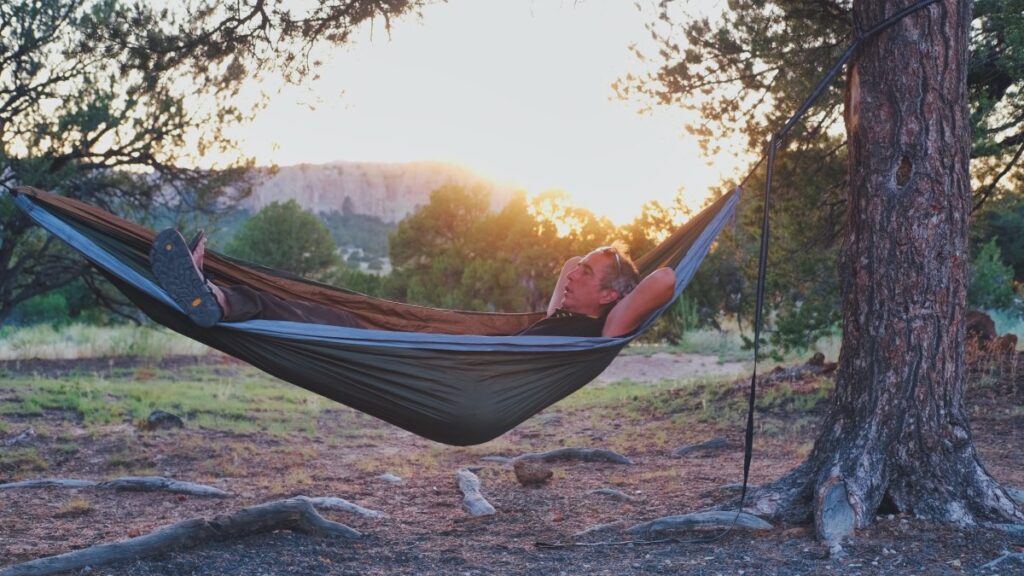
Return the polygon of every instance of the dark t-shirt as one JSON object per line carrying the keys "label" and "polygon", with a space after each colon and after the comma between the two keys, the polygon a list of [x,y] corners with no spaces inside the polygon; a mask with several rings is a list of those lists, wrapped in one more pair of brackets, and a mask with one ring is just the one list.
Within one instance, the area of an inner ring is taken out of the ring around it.
{"label": "dark t-shirt", "polygon": [[574,313],[558,308],[555,313],[535,323],[517,334],[520,335],[565,336],[596,337],[601,337],[606,317],[597,318],[581,314]]}

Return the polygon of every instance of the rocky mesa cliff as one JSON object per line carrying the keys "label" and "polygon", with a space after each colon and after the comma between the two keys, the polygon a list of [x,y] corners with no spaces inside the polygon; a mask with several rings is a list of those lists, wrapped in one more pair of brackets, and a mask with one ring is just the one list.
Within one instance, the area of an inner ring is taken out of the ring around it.
{"label": "rocky mesa cliff", "polygon": [[364,162],[338,162],[327,164],[305,164],[278,168],[276,172],[266,174],[254,187],[251,197],[242,206],[255,212],[271,202],[295,199],[302,207],[315,212],[336,210],[341,211],[346,198],[350,199],[352,212],[376,216],[387,222],[397,222],[428,202],[432,191],[444,185],[482,186],[491,190],[493,209],[501,208],[514,193],[510,187],[498,185],[466,168],[441,162],[378,163]]}

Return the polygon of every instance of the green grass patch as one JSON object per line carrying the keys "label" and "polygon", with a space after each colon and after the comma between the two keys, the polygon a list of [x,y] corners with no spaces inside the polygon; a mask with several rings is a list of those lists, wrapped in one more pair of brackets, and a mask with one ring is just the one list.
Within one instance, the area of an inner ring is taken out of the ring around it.
{"label": "green grass patch", "polygon": [[0,390],[11,393],[14,397],[0,406],[0,414],[42,415],[49,411],[64,411],[88,426],[144,420],[153,410],[160,409],[179,415],[192,426],[239,433],[262,431],[277,435],[294,433],[313,434],[317,431],[317,420],[320,413],[334,404],[300,388],[282,382],[251,368],[242,368],[234,375],[220,374],[213,367],[199,366],[180,370],[176,373],[148,372],[144,381],[129,374],[108,378],[91,375],[80,375],[57,379],[30,377],[14,377],[0,383]]}
{"label": "green grass patch", "polygon": [[[646,442],[663,422],[670,430],[695,425],[727,428],[742,424],[746,416],[747,406],[746,386],[737,388],[732,379],[704,378],[690,380],[668,381],[653,385],[623,380],[605,386],[585,388],[559,403],[556,409],[569,413],[588,410],[591,421],[596,426],[610,418],[618,419],[623,425],[625,435],[634,435],[631,426],[643,426]],[[808,384],[795,385],[780,383],[760,390],[756,400],[757,418],[760,432],[769,436],[781,435],[813,427],[834,386],[831,380],[824,378]],[[661,438],[654,437],[660,444],[669,442],[668,436]]]}
{"label": "green grass patch", "polygon": [[[649,356],[658,353],[681,354],[695,354],[717,357],[720,363],[733,362],[750,363],[753,359],[753,350],[745,346],[742,334],[736,329],[726,329],[721,331],[708,329],[685,332],[680,343],[674,345],[668,344],[634,343],[625,349],[624,354],[635,354]],[[837,333],[833,335],[821,338],[808,350],[792,351],[782,357],[781,363],[793,363],[805,361],[816,352],[822,352],[829,361],[837,360],[841,343],[841,334]],[[762,363],[780,362],[776,360],[763,360]],[[752,338],[752,334],[747,334],[747,338]]]}
{"label": "green grass patch", "polygon": [[13,475],[19,475],[43,471],[48,468],[48,464],[35,447],[8,447],[0,451],[0,472]]}
{"label": "green grass patch", "polygon": [[56,328],[47,324],[25,327],[0,327],[0,360],[34,359],[68,359],[116,356],[136,356],[157,360],[170,355],[204,355],[212,352],[208,347],[162,327],[147,325],[139,326],[129,325],[108,327],[78,324]]}
{"label": "green grass patch", "polygon": [[708,329],[686,332],[678,344],[669,344],[633,343],[623,352],[627,354],[636,354],[648,356],[658,353],[680,354],[678,353],[697,354],[717,357],[720,362],[744,362],[752,359],[752,351],[743,349],[743,341],[738,331],[720,331]]}

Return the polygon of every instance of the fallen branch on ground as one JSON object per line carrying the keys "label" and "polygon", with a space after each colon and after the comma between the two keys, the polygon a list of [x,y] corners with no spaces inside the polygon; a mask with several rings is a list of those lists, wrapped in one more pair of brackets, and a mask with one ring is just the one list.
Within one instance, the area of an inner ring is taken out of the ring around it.
{"label": "fallen branch on ground", "polygon": [[733,525],[734,519],[736,527],[754,530],[769,530],[773,526],[761,518],[742,511],[737,518],[737,512],[721,511],[707,511],[675,516],[662,517],[628,528],[624,532],[631,535],[646,535],[650,537],[655,537],[669,533],[690,530],[720,528],[728,528]]}
{"label": "fallen branch on ground", "polygon": [[481,495],[480,490],[481,484],[479,479],[472,471],[465,469],[460,469],[457,473],[457,479],[458,485],[464,496],[462,505],[467,512],[474,516],[494,515],[496,511],[492,505]]}
{"label": "fallen branch on ground", "polygon": [[292,499],[308,502],[318,509],[324,509],[349,512],[367,518],[378,519],[387,518],[385,514],[381,512],[365,508],[340,498],[332,497],[317,497],[297,496]]}
{"label": "fallen branch on ground", "polygon": [[349,539],[361,538],[361,533],[347,526],[328,520],[319,515],[310,502],[298,499],[288,499],[245,508],[233,514],[208,520],[201,518],[185,520],[146,535],[117,542],[98,545],[55,556],[43,558],[8,567],[0,572],[0,576],[40,576],[76,570],[86,566],[95,567],[125,560],[133,560],[186,549],[212,541],[223,541],[276,530],[289,530],[317,536],[334,536]]}
{"label": "fallen branch on ground", "polygon": [[75,488],[91,488],[110,489],[124,491],[164,491],[198,496],[219,497],[227,497],[232,495],[215,487],[156,476],[140,477],[132,477],[128,476],[101,482],[70,479],[50,479],[30,480],[0,484],[0,489],[39,488],[48,487]]}
{"label": "fallen branch on ground", "polygon": [[617,500],[629,502],[633,502],[637,500],[636,498],[616,489],[606,488],[600,488],[602,489],[597,489],[587,492],[588,495],[594,494],[608,496]]}
{"label": "fallen branch on ground", "polygon": [[634,464],[632,460],[611,450],[592,448],[567,447],[540,453],[528,453],[515,457],[510,458],[501,456],[484,456],[482,460],[506,463],[513,463],[526,460],[536,460],[547,462],[573,460],[589,462],[607,462],[626,465]]}

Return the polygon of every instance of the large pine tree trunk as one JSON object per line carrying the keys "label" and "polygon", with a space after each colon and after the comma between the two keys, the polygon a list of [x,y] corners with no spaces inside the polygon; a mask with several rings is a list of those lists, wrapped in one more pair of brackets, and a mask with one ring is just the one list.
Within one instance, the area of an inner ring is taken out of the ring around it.
{"label": "large pine tree trunk", "polygon": [[[946,0],[908,17],[864,46],[849,70],[846,114],[850,177],[848,225],[839,265],[844,314],[843,339],[834,398],[810,457],[793,472],[755,494],[755,508],[786,521],[803,522],[815,516],[821,535],[828,537],[822,518],[846,507],[857,527],[871,523],[883,501],[914,516],[965,525],[985,520],[1021,522],[1024,517],[978,461],[963,400],[966,383],[963,328],[968,272],[968,228],[971,203],[969,170],[970,130],[965,89],[970,2]],[[854,0],[854,18],[863,30],[912,3],[908,0]]]}

